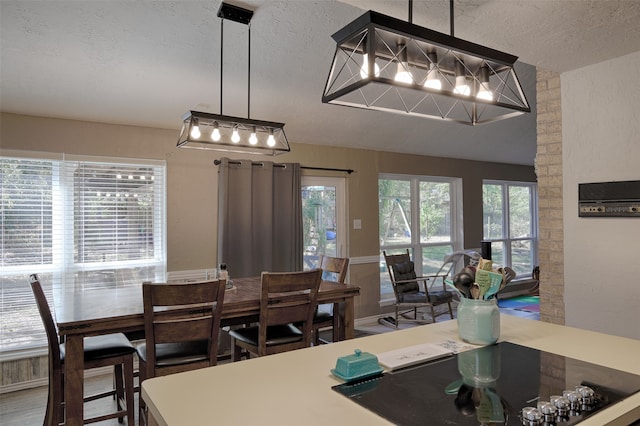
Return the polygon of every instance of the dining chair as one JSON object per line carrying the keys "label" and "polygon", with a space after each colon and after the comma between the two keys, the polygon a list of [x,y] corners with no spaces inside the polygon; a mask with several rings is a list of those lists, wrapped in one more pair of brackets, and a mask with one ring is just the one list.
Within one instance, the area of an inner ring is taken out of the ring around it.
{"label": "dining chair", "polygon": [[[429,279],[434,277],[425,276],[417,277],[415,270],[408,248],[405,253],[391,254],[383,253],[394,292],[395,298],[395,328],[397,328],[400,320],[422,323],[429,322],[422,318],[418,318],[418,311],[423,308],[427,308],[433,323],[437,316],[448,313],[453,320],[453,313],[451,303],[453,299],[453,293],[446,290],[444,282],[442,290],[430,289],[427,283]],[[433,307],[444,304],[448,305],[448,311],[437,313]]]}
{"label": "dining chair", "polygon": [[[84,364],[85,370],[110,366],[114,366],[114,375],[115,389],[95,395],[84,397],[84,403],[107,397],[116,397],[116,412],[82,420],[84,424],[118,418],[121,423],[126,415],[128,425],[135,425],[134,396],[134,385],[133,356],[135,349],[123,333],[87,337],[84,340]],[[44,425],[48,426],[65,424],[66,420],[64,399],[65,349],[65,344],[60,342],[60,337],[53,316],[37,274],[31,274],[30,283],[45,330],[48,343],[48,358],[49,380],[47,405],[45,414]]]}
{"label": "dining chair", "polygon": [[[340,321],[344,314],[344,303],[337,303],[318,305],[314,313],[313,324],[313,337],[315,346],[321,343],[330,343],[320,338],[320,329],[332,327],[332,341],[334,342],[345,339],[340,334]],[[349,262],[349,258],[343,258],[321,255],[319,259],[319,266],[323,271],[323,279],[337,282],[343,284],[346,278]]]}
{"label": "dining chair", "polygon": [[319,268],[314,270],[299,272],[262,272],[261,277],[261,291],[259,321],[257,325],[230,330],[232,353],[233,362],[240,360],[243,349],[252,354],[263,356],[311,346],[313,316],[317,303],[317,295],[323,271]]}
{"label": "dining chair", "polygon": [[[149,378],[202,368],[216,365],[222,311],[226,280],[209,280],[205,281],[180,283],[160,283],[144,282],[142,286],[144,316],[145,342],[137,346],[139,366],[140,383]],[[140,424],[146,423],[146,408],[143,399],[139,397]]]}

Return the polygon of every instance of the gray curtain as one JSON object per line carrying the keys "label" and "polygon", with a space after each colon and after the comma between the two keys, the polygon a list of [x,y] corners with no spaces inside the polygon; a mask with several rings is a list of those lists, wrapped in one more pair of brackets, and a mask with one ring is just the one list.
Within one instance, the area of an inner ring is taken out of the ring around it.
{"label": "gray curtain", "polygon": [[226,263],[231,278],[258,276],[264,271],[277,272],[301,271],[303,266],[303,240],[300,165],[296,163],[276,164],[267,161],[255,163],[248,160],[231,160],[222,157],[219,167],[218,206],[218,263]]}

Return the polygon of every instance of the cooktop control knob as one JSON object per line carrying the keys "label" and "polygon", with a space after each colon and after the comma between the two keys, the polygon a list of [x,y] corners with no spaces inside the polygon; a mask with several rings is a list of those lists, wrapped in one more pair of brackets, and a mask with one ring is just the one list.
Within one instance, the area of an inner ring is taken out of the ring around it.
{"label": "cooktop control knob", "polygon": [[524,407],[522,410],[522,424],[528,426],[536,426],[541,424],[543,420],[543,416],[541,412],[537,408],[531,407]]}
{"label": "cooktop control knob", "polygon": [[576,391],[581,395],[582,401],[582,410],[587,411],[593,408],[596,404],[596,396],[595,391],[591,388],[587,386],[576,386]]}
{"label": "cooktop control knob", "polygon": [[550,397],[550,402],[556,407],[557,411],[557,418],[558,422],[567,420],[569,416],[570,405],[571,407],[570,401],[564,396],[555,395]]}
{"label": "cooktop control knob", "polygon": [[581,409],[582,403],[582,398],[580,394],[576,391],[565,390],[562,395],[569,401],[570,411],[570,415],[578,415]]}
{"label": "cooktop control knob", "polygon": [[543,422],[546,424],[550,424],[555,422],[557,410],[555,406],[550,402],[546,401],[538,402],[537,407],[543,417]]}

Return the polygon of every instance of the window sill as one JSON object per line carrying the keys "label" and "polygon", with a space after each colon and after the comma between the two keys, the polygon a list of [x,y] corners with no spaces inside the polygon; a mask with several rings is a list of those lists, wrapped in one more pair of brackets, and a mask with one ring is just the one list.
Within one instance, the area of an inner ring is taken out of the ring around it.
{"label": "window sill", "polygon": [[0,352],[0,363],[5,362],[23,359],[34,358],[48,355],[48,347],[33,347],[33,348],[13,350],[4,351]]}

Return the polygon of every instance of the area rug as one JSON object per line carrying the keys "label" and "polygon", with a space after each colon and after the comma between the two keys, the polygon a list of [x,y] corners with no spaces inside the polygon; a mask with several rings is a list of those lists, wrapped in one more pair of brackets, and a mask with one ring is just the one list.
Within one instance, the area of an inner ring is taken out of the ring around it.
{"label": "area rug", "polygon": [[502,300],[499,300],[498,305],[500,308],[511,309],[528,312],[540,312],[540,306],[539,304],[540,300],[539,296],[520,296],[516,297]]}

